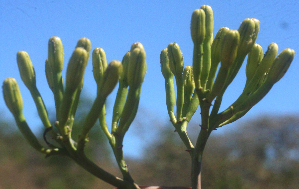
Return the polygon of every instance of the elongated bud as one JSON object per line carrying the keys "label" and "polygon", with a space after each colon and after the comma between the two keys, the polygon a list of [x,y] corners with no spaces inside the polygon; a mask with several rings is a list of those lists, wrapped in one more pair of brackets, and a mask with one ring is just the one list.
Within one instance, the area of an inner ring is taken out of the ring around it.
{"label": "elongated bud", "polygon": [[161,67],[161,71],[165,79],[173,77],[173,74],[170,69],[169,60],[167,53],[167,48],[166,48],[162,50],[160,54],[160,61]]}
{"label": "elongated bud", "polygon": [[64,52],[62,43],[60,38],[54,36],[49,39],[48,46],[48,58],[49,64],[51,65],[53,73],[58,73],[62,72],[64,59]]}
{"label": "elongated bud", "polygon": [[144,50],[144,48],[142,44],[143,43],[137,42],[135,44],[134,42],[131,46],[130,52],[131,50],[132,52],[135,48],[139,48],[143,50]]}
{"label": "elongated bud", "polygon": [[220,54],[221,66],[223,66],[225,68],[229,68],[233,63],[237,55],[238,47],[240,38],[239,33],[238,31],[234,30],[229,30],[223,38],[221,46]]}
{"label": "elongated bud", "polygon": [[193,74],[193,70],[192,66],[186,66],[183,73],[184,89],[184,95],[190,97],[190,99],[194,91],[195,87],[194,77]]}
{"label": "elongated bud", "polygon": [[246,72],[247,82],[251,80],[255,73],[257,69],[263,58],[263,51],[262,47],[258,44],[255,44],[252,48],[248,55],[247,63],[246,68]]}
{"label": "elongated bud", "polygon": [[80,39],[79,39],[77,43],[76,47],[81,47],[85,49],[88,53],[89,54],[90,54],[91,48],[91,43],[89,39],[84,37]]}
{"label": "elongated bud", "polygon": [[212,8],[208,5],[203,5],[202,4],[201,9],[204,10],[205,14],[205,28],[206,32],[205,34],[205,38],[209,40],[212,40],[213,34],[214,21],[213,20],[213,12]]}
{"label": "elongated bud", "polygon": [[274,61],[272,66],[268,74],[267,80],[271,81],[269,82],[275,83],[279,81],[284,75],[287,71],[290,65],[294,58],[295,52],[293,49],[288,48],[284,50],[276,57],[276,58]]}
{"label": "elongated bud", "polygon": [[146,72],[147,67],[146,62],[146,54],[143,48],[138,47],[134,48],[133,47],[133,46],[137,43],[133,44],[130,52],[130,59],[128,67],[127,78],[128,85],[131,87],[139,87],[142,83],[144,81],[144,77]]}
{"label": "elongated bud", "polygon": [[45,69],[46,77],[49,87],[52,91],[53,93],[54,85],[53,74],[52,69],[48,61],[48,59],[46,59],[45,65]]}
{"label": "elongated bud", "polygon": [[107,67],[107,64],[106,55],[103,49],[101,48],[95,48],[93,51],[92,56],[93,72],[94,78],[97,84],[99,84],[100,81],[103,76],[104,73]]}
{"label": "elongated bud", "polygon": [[220,54],[221,46],[223,38],[226,34],[228,31],[229,33],[229,28],[225,27],[221,27],[223,28],[220,28],[216,35],[214,40],[213,41],[211,48],[211,55],[212,67],[214,62],[218,62],[219,64],[220,60]]}
{"label": "elongated bud", "polygon": [[19,51],[17,54],[17,61],[19,70],[22,80],[28,89],[31,89],[36,86],[36,80],[35,71],[33,67],[32,63],[29,56],[27,52],[23,51]]}
{"label": "elongated bud", "polygon": [[206,32],[205,25],[205,16],[206,18],[205,11],[202,9],[197,9],[193,12],[191,20],[191,36],[194,43],[195,44],[201,44],[205,38]]}
{"label": "elongated bud", "polygon": [[168,53],[169,65],[170,69],[175,76],[176,77],[181,77],[182,75],[183,69],[184,67],[183,56],[179,46],[177,43],[170,43],[168,46]]}
{"label": "elongated bud", "polygon": [[17,116],[21,114],[23,109],[23,102],[22,97],[20,92],[19,87],[15,79],[13,78],[6,78],[4,81],[2,86],[4,99],[6,104],[10,111],[14,116]]}
{"label": "elongated bud", "polygon": [[268,47],[268,48],[263,58],[263,59],[259,65],[255,75],[254,77],[258,77],[261,78],[264,74],[268,72],[273,63],[278,52],[278,45],[275,43],[271,43]]}
{"label": "elongated bud", "polygon": [[88,59],[88,55],[87,51],[83,48],[81,47],[77,47],[74,51],[69,61],[67,69],[66,78],[66,90],[73,92],[77,89],[80,84],[81,83],[84,76],[85,68],[87,64]]}
{"label": "elongated bud", "polygon": [[124,56],[122,60],[122,65],[123,69],[122,73],[120,77],[120,81],[122,81],[125,86],[128,86],[128,78],[127,80],[128,75],[126,74],[128,74],[128,70],[130,59],[130,54],[131,54],[129,50]]}
{"label": "elongated bud", "polygon": [[100,82],[100,86],[99,84],[100,89],[99,90],[102,95],[106,97],[107,96],[112,92],[116,85],[122,72],[122,65],[120,61],[113,60],[108,64],[107,68],[104,73],[102,80]]}
{"label": "elongated bud", "polygon": [[241,24],[238,30],[240,35],[240,41],[238,49],[238,53],[242,54],[243,56],[247,54],[248,54],[255,42],[259,31],[260,25],[260,24],[259,20],[252,18],[251,19],[247,18]]}

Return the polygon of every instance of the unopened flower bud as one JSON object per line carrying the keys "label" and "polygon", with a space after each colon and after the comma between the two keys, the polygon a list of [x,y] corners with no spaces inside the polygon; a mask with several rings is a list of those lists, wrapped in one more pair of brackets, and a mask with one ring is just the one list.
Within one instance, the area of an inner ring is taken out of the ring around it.
{"label": "unopened flower bud", "polygon": [[229,68],[233,63],[237,55],[238,48],[240,37],[239,32],[235,30],[229,30],[225,35],[223,38],[221,46],[220,54],[221,66],[223,66],[225,68]]}
{"label": "unopened flower bud", "polygon": [[131,54],[129,50],[124,56],[122,60],[122,63],[123,69],[122,73],[120,77],[120,81],[122,81],[125,86],[128,86],[128,81],[127,77],[129,64],[130,60],[130,54]]}
{"label": "unopened flower bud", "polygon": [[135,44],[134,42],[131,46],[130,52],[131,50],[132,52],[135,48],[139,48],[144,50],[144,48],[142,44],[143,43],[137,42]]}
{"label": "unopened flower bud", "polygon": [[276,58],[274,61],[272,66],[269,71],[267,79],[268,80],[273,83],[275,83],[279,81],[284,75],[287,71],[290,65],[294,58],[295,52],[293,49],[288,48],[284,50],[276,57]]}
{"label": "unopened flower bud", "polygon": [[46,59],[45,65],[45,69],[46,77],[49,87],[52,91],[53,92],[54,87],[53,74],[52,69],[48,61],[48,59]]}
{"label": "unopened flower bud", "polygon": [[84,37],[80,39],[79,39],[77,43],[76,47],[81,47],[85,49],[88,53],[89,54],[91,50],[91,43],[89,39]]}
{"label": "unopened flower bud", "polygon": [[162,50],[160,54],[160,55],[161,71],[165,79],[173,77],[173,73],[171,72],[169,64],[169,59],[167,53],[167,48],[166,48]]}
{"label": "unopened flower bud", "polygon": [[19,116],[22,112],[23,108],[23,104],[22,97],[20,92],[19,87],[15,79],[13,78],[6,78],[3,83],[3,87],[2,85],[4,99],[7,106],[11,112],[14,116]]}
{"label": "unopened flower bud", "polygon": [[206,18],[205,11],[202,9],[198,9],[193,12],[191,20],[191,36],[194,44],[201,44],[205,38],[206,32],[205,25],[205,16]]}
{"label": "unopened flower bud", "polygon": [[136,47],[135,49],[131,48],[130,55],[130,59],[128,67],[127,78],[128,85],[131,87],[136,87],[136,88],[140,86],[144,80],[144,78],[146,71],[147,67],[146,62],[146,54],[143,48]]}
{"label": "unopened flower bud", "polygon": [[221,46],[223,38],[225,35],[229,30],[229,28],[225,27],[221,27],[223,28],[220,28],[216,35],[214,40],[213,41],[211,48],[211,57],[212,65],[211,65],[213,68],[213,63],[218,62],[219,64],[220,60],[220,54]]}
{"label": "unopened flower bud", "polygon": [[244,57],[244,55],[248,54],[255,42],[259,31],[260,24],[259,20],[252,18],[253,19],[246,18],[241,24],[238,30],[240,35],[240,41],[238,49],[238,53],[241,53]]}
{"label": "unopened flower bud", "polygon": [[112,92],[116,85],[122,72],[122,65],[120,61],[113,60],[108,64],[107,68],[104,73],[103,77],[100,82],[99,89],[100,94],[104,96],[105,97],[109,95]]}
{"label": "unopened flower bud", "polygon": [[36,80],[35,71],[33,67],[32,63],[29,56],[27,52],[23,51],[19,51],[17,54],[17,61],[19,70],[22,80],[28,89],[31,89],[36,86]]}
{"label": "unopened flower bud", "polygon": [[76,90],[82,81],[87,63],[88,59],[88,55],[87,51],[83,48],[81,47],[77,47],[74,51],[69,61],[67,69],[66,78],[66,90],[73,92]]}
{"label": "unopened flower bud", "polygon": [[193,74],[193,70],[192,66],[186,66],[183,73],[184,89],[184,95],[190,97],[190,99],[194,91],[195,87],[194,77]]}
{"label": "unopened flower bud", "polygon": [[178,78],[182,76],[183,69],[184,67],[183,56],[179,46],[177,43],[170,43],[168,46],[168,48],[167,53],[168,51],[169,65],[170,69],[175,76],[175,77],[179,77]]}
{"label": "unopened flower bud", "polygon": [[101,48],[95,48],[93,51],[92,55],[93,71],[94,78],[97,84],[99,84],[100,81],[103,76],[104,73],[107,67],[107,62],[105,53],[103,49]]}
{"label": "unopened flower bud", "polygon": [[62,43],[60,38],[58,37],[52,37],[49,39],[48,46],[48,59],[50,66],[51,64],[52,70],[53,72],[58,73],[62,72],[64,59],[64,52]]}
{"label": "unopened flower bud", "polygon": [[213,12],[212,8],[208,5],[203,5],[202,4],[201,9],[204,10],[205,14],[205,31],[206,29],[205,38],[207,39],[211,39],[212,41],[213,33],[214,24],[213,17]]}
{"label": "unopened flower bud", "polygon": [[255,73],[257,69],[263,58],[263,51],[262,47],[258,44],[255,44],[252,48],[248,55],[247,63],[246,68],[246,72],[247,82],[249,82],[251,80]]}

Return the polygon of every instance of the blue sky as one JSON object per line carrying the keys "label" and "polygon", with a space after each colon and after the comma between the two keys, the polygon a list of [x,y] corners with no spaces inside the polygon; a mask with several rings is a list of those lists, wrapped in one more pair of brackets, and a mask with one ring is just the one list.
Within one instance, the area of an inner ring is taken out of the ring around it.
{"label": "blue sky", "polygon": [[[108,62],[115,59],[120,61],[133,42],[141,42],[144,46],[147,56],[147,62],[148,68],[141,95],[140,108],[146,110],[149,119],[155,117],[167,122],[168,118],[165,102],[164,79],[160,71],[160,63],[159,56],[162,49],[166,48],[171,41],[179,44],[184,56],[185,65],[192,65],[192,57],[193,45],[190,34],[190,21],[192,12],[205,4],[210,5],[214,12],[214,36],[221,27],[226,26],[232,29],[237,29],[242,21],[246,18],[256,18],[260,20],[261,25],[259,34],[256,42],[262,46],[265,51],[271,42],[276,42],[279,47],[279,52],[286,48],[291,48],[298,52],[299,39],[298,34],[299,28],[298,1],[294,0],[287,1],[273,0],[259,1],[255,0],[249,1],[230,0],[226,1],[158,1],[154,0],[150,1],[82,1],[78,0],[70,1],[45,0],[45,1],[0,0],[0,39],[2,46],[0,53],[0,78],[1,82],[8,77],[15,77],[19,84],[24,103],[24,114],[30,126],[35,130],[42,127],[30,94],[20,78],[16,61],[16,52],[22,50],[28,51],[36,71],[37,79],[37,85],[48,109],[55,108],[52,93],[48,87],[44,71],[44,64],[47,57],[47,47],[48,39],[52,36],[59,36],[63,42],[65,55],[64,69],[79,38],[86,37],[92,41],[92,49],[100,47],[105,50]],[[295,54],[295,58],[284,78],[275,85],[266,97],[249,111],[241,120],[251,119],[264,114],[295,114],[299,112],[298,87],[299,80],[297,54]],[[243,66],[235,80],[224,95],[222,110],[226,108],[239,96],[245,84],[245,66]],[[96,92],[96,85],[93,78],[91,61],[90,60],[86,70],[84,86],[84,92],[94,99]],[[0,116],[6,118],[13,119],[5,105],[1,91],[0,96]],[[130,139],[130,134],[126,140],[128,144],[137,142]],[[115,96],[115,91],[108,100],[112,103]],[[107,119],[111,121],[111,114],[107,114]],[[194,116],[199,117],[199,112]]]}

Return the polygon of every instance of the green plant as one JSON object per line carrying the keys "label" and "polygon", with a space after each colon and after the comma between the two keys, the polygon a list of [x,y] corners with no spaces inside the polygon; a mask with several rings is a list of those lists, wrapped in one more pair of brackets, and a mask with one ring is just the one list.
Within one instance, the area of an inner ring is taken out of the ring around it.
{"label": "green plant", "polygon": [[[48,44],[48,57],[45,64],[45,70],[48,84],[54,95],[56,111],[56,122],[51,125],[46,108],[36,85],[35,71],[28,54],[23,51],[17,52],[17,62],[22,80],[32,95],[40,117],[45,127],[44,135],[49,132],[56,143],[52,144],[44,137],[48,147],[41,145],[29,127],[23,114],[23,106],[22,99],[18,85],[14,78],[6,78],[3,83],[3,93],[6,104],[13,115],[20,130],[31,146],[48,157],[55,155],[64,155],[69,157],[89,172],[116,187],[126,189],[139,188],[132,178],[129,172],[123,156],[122,146],[124,137],[136,115],[137,111],[143,82],[146,70],[146,56],[145,51],[141,43],[135,43],[131,46],[131,50],[124,55],[122,62],[112,61],[107,65],[105,51],[100,48],[95,48],[92,53],[93,72],[97,87],[97,96],[83,124],[77,142],[72,134],[72,129],[81,91],[83,86],[84,74],[91,50],[91,42],[86,38],[80,39],[69,61],[66,72],[65,87],[63,83],[62,72],[64,57],[63,45],[59,37],[51,37]],[[165,81],[167,111],[171,121],[191,156],[192,162],[192,188],[200,188],[201,161],[205,145],[212,131],[236,120],[244,115],[269,92],[272,86],[282,78],[294,58],[294,49],[285,49],[276,57],[278,46],[272,42],[263,58],[262,48],[255,43],[259,29],[259,21],[255,19],[244,19],[238,31],[229,29],[225,27],[221,28],[213,41],[213,13],[211,7],[205,5],[194,11],[191,20],[191,34],[194,44],[193,65],[184,68],[183,56],[177,43],[170,43],[168,47],[161,52],[161,68]],[[105,171],[85,156],[84,148],[88,140],[88,133],[99,118],[101,128],[109,141],[123,178],[119,178]],[[246,70],[247,81],[243,92],[237,100],[223,112],[219,112],[223,94],[238,72],[248,53],[248,58]],[[201,110],[201,129],[195,147],[188,136],[186,131],[189,121],[199,106]],[[106,119],[105,100],[115,87],[118,82],[118,90],[114,105],[111,129],[107,127]],[[176,100],[174,87],[173,76],[175,77],[177,87]],[[210,109],[214,100],[212,111]],[[176,116],[174,111],[176,105]],[[219,62],[220,66],[217,74]]]}
{"label": "green plant", "polygon": [[[269,92],[273,85],[283,77],[290,65],[294,57],[295,52],[291,49],[285,49],[276,57],[278,50],[277,44],[271,43],[263,57],[262,47],[255,43],[259,30],[260,22],[256,19],[245,19],[241,24],[238,30],[231,30],[226,27],[220,28],[213,41],[213,12],[210,6],[204,5],[199,9],[195,10],[192,15],[191,22],[191,36],[194,44],[193,59],[192,67],[188,66],[184,68],[183,55],[177,43],[170,43],[166,49],[162,50],[160,55],[161,61],[161,70],[165,79],[166,99],[168,113],[171,121],[177,132],[184,143],[192,159],[192,188],[200,188],[201,176],[201,164],[203,152],[207,141],[212,131],[218,128],[235,121],[243,116]],[[222,112],[219,111],[223,96],[227,88],[233,80],[238,72],[247,54],[248,56],[246,70],[246,74],[247,80],[242,93],[237,100]],[[187,127],[188,123],[199,106],[201,113],[201,130],[199,134],[195,145],[193,145],[187,134]],[[174,90],[173,75],[176,81],[177,91],[176,103]],[[176,116],[174,113],[174,108],[176,104]],[[217,74],[218,64],[220,63],[220,67]]]}

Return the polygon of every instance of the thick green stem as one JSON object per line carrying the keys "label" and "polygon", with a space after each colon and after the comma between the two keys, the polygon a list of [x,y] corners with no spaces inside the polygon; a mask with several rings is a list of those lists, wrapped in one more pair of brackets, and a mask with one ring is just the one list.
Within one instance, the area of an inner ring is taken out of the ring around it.
{"label": "thick green stem", "polygon": [[200,134],[199,134],[195,148],[192,154],[192,168],[191,173],[192,189],[201,189],[201,168],[203,152],[207,141],[209,136],[211,132],[204,129],[201,129]]}

